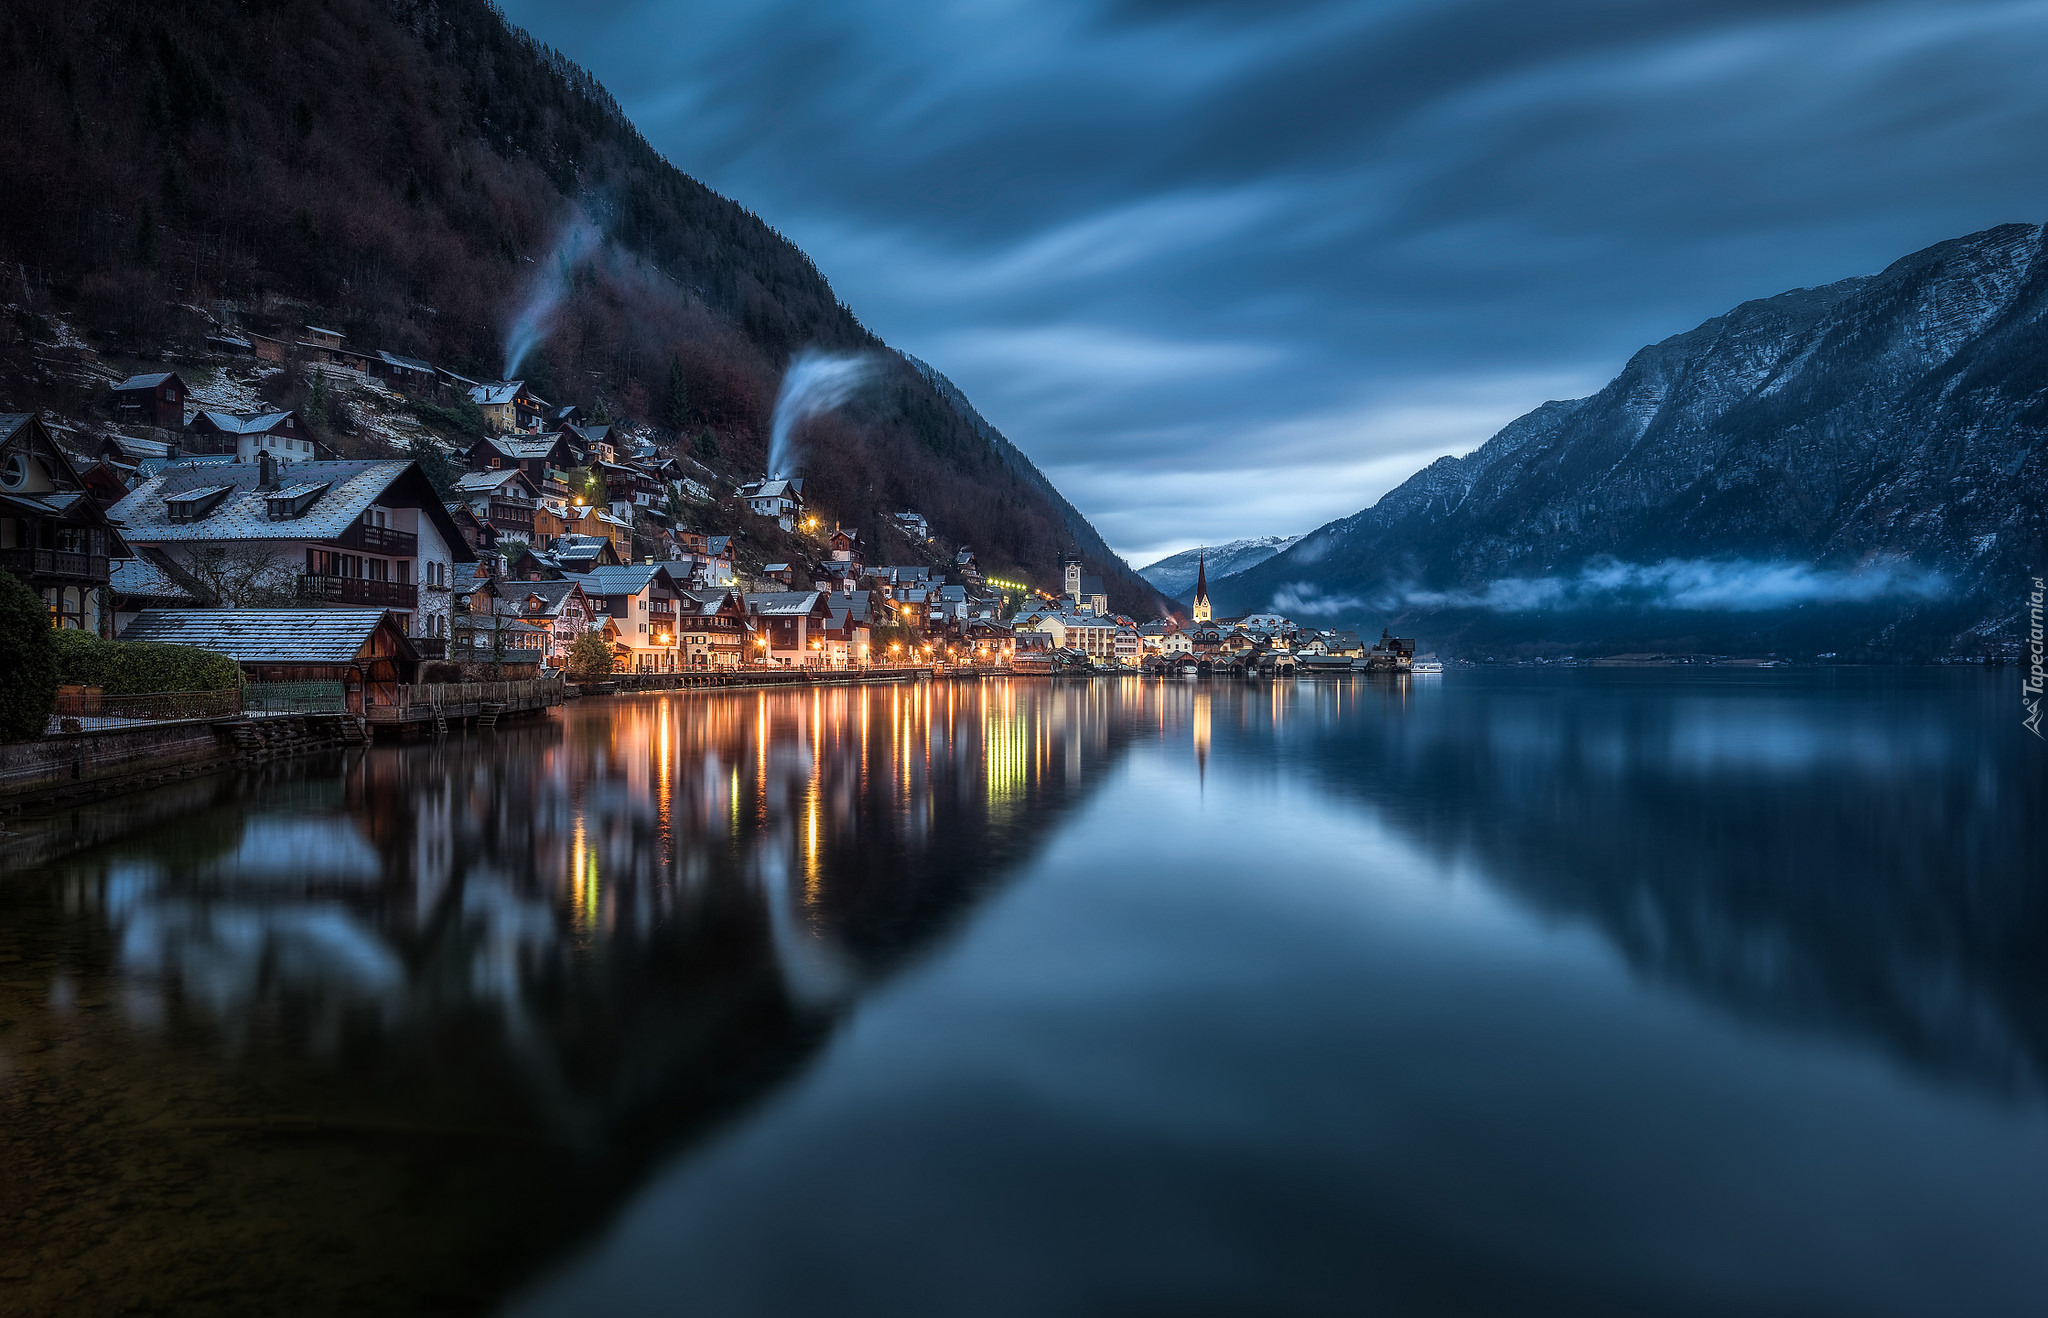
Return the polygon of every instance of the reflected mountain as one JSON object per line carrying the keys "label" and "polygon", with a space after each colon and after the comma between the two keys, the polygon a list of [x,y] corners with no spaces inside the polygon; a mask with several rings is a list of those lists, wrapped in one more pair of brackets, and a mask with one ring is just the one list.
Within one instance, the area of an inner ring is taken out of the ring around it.
{"label": "reflected mountain", "polygon": [[1282,706],[1261,695],[1235,699],[1214,717],[1242,738],[1248,756],[1307,771],[1332,792],[1362,802],[1447,866],[1465,862],[1545,914],[1593,925],[1640,971],[1749,1018],[1871,1041],[1915,1068],[1991,1091],[2039,1095],[2048,1083],[2048,760],[2024,743],[2006,690],[1980,675],[1833,672],[1814,674],[1560,672],[1533,682],[1529,674],[1455,676],[1456,689],[1424,682],[1303,689]]}

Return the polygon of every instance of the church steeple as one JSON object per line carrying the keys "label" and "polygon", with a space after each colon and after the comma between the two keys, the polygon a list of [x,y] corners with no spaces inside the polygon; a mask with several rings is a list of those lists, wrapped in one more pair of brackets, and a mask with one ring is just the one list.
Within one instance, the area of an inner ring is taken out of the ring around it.
{"label": "church steeple", "polygon": [[1212,615],[1206,582],[1205,550],[1199,550],[1198,555],[1198,572],[1192,604],[1192,621],[1197,624],[1211,622]]}

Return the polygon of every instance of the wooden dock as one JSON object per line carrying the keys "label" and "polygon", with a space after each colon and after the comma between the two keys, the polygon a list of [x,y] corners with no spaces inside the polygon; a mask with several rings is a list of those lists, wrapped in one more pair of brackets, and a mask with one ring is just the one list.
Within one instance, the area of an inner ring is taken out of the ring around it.
{"label": "wooden dock", "polygon": [[399,684],[393,703],[371,705],[366,721],[371,729],[401,732],[411,729],[430,730],[441,736],[452,729],[472,726],[493,728],[501,717],[538,713],[562,704],[565,684],[557,679],[534,679],[530,680],[471,683]]}

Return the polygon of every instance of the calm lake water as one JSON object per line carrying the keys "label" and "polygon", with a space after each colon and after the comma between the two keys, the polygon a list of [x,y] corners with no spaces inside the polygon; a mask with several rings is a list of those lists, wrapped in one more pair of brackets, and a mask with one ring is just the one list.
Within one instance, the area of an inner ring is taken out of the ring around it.
{"label": "calm lake water", "polygon": [[1487,671],[1345,684],[986,683],[599,699],[499,733],[334,755],[110,801],[56,823],[103,839],[0,882],[0,1313],[1018,1314],[1564,1314],[2042,1315],[2048,1303],[2048,753],[2018,725],[2017,679],[1993,673],[1665,670]]}

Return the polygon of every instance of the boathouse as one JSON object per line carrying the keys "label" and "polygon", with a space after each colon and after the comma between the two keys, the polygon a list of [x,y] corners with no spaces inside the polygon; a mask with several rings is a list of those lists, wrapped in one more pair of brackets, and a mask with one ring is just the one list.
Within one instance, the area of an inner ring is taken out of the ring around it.
{"label": "boathouse", "polygon": [[420,656],[394,614],[379,609],[296,608],[288,609],[146,609],[121,632],[121,640],[159,642],[195,647],[227,655],[239,664],[247,681],[268,683],[335,683],[349,712],[367,715],[373,706],[396,704],[401,684],[413,682]]}

